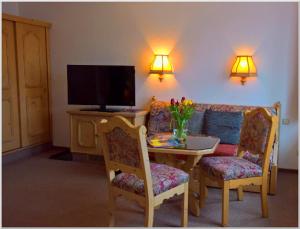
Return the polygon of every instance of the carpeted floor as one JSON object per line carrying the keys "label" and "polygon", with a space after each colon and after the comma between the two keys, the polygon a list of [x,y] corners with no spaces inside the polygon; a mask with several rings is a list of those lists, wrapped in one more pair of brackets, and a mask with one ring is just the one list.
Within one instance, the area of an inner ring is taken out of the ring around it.
{"label": "carpeted floor", "polygon": [[[2,207],[2,226],[38,226],[42,227],[77,226],[107,226],[107,199],[106,176],[103,162],[85,162],[50,160],[49,156],[57,152],[52,151],[3,166]],[[271,216],[267,219],[261,218],[260,198],[259,194],[245,192],[244,201],[237,201],[235,192],[231,191],[230,200],[229,225],[242,227],[281,226],[298,226],[298,175],[286,172],[280,172],[278,178],[278,192],[276,196],[269,196],[269,211]],[[200,217],[189,216],[189,226],[198,227],[215,227],[220,225],[221,217],[221,192],[217,189],[209,189],[209,194],[205,206],[201,211]],[[116,226],[143,226],[144,218],[143,209],[133,202],[120,198],[117,203]],[[155,213],[154,226],[171,227],[180,225],[181,204],[181,197],[177,197],[167,201]]]}

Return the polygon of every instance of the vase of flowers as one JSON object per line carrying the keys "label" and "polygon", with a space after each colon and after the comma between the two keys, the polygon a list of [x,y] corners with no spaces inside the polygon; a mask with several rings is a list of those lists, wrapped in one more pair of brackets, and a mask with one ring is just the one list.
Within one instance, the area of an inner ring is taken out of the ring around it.
{"label": "vase of flowers", "polygon": [[173,123],[175,127],[173,130],[173,134],[176,139],[180,142],[183,143],[185,140],[187,136],[187,125],[188,121],[192,116],[194,112],[194,105],[192,101],[193,100],[188,100],[184,97],[183,96],[180,102],[177,99],[176,103],[174,98],[171,99],[170,109],[169,107],[172,117],[172,123]]}

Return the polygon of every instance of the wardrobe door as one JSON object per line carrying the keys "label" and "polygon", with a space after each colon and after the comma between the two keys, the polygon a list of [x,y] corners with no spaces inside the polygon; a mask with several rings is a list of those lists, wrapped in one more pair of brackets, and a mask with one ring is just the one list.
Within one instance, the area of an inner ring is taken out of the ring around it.
{"label": "wardrobe door", "polygon": [[3,152],[18,148],[20,147],[20,130],[19,121],[18,98],[17,79],[15,38],[14,23],[6,20],[2,20],[2,135],[3,133],[2,142],[2,147]]}
{"label": "wardrobe door", "polygon": [[21,127],[22,147],[35,144],[50,142],[49,123],[48,90],[47,73],[47,66],[46,31],[45,27],[19,23],[17,21],[16,26],[18,73],[20,101]]}

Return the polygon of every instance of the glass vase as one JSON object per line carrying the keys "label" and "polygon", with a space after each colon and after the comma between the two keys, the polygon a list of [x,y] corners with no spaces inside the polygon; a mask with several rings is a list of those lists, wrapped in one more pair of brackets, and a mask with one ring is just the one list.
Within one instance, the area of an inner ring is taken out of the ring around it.
{"label": "glass vase", "polygon": [[187,135],[187,131],[188,131],[186,127],[187,125],[187,120],[183,120],[180,122],[176,122],[176,126],[173,130],[173,134],[174,138],[176,138],[180,143],[184,143],[186,139]]}

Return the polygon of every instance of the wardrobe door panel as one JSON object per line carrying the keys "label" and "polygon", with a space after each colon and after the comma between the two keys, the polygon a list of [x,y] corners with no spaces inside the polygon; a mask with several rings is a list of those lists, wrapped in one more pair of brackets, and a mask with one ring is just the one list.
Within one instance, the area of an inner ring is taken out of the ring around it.
{"label": "wardrobe door panel", "polygon": [[22,147],[35,144],[50,142],[49,112],[48,101],[48,83],[47,79],[48,77],[47,66],[46,31],[45,27],[38,26],[20,23],[16,23],[17,49],[18,50],[17,57],[18,60],[20,104],[21,108],[21,125]]}
{"label": "wardrobe door panel", "polygon": [[17,76],[15,37],[14,23],[6,20],[2,20],[2,134],[3,132],[2,141],[2,150],[3,152],[18,148],[20,147],[20,133],[19,118],[18,99]]}

